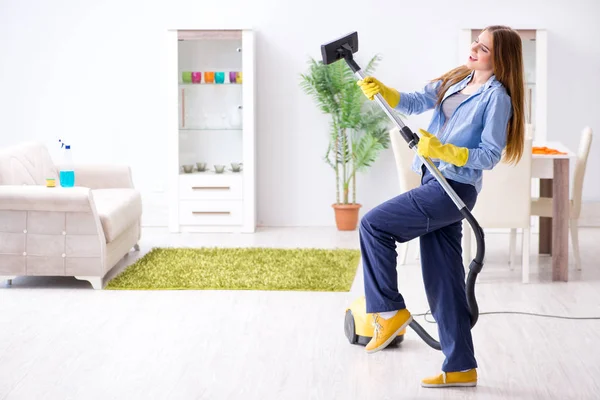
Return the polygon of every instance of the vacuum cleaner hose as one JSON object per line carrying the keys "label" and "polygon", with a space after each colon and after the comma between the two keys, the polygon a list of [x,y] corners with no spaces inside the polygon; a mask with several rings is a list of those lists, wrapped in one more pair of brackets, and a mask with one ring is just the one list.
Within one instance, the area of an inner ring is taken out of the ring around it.
{"label": "vacuum cleaner hose", "polygon": [[470,211],[465,206],[461,211],[465,218],[469,223],[476,237],[477,250],[475,258],[472,261],[470,265],[466,283],[466,290],[467,300],[470,312],[471,320],[471,328],[475,325],[479,316],[479,310],[475,295],[475,282],[478,275],[482,271],[485,252],[485,247],[484,232]]}
{"label": "vacuum cleaner hose", "polygon": [[441,345],[439,342],[429,335],[427,331],[419,324],[414,320],[408,325],[420,336],[423,341],[431,347],[436,350],[441,350]]}

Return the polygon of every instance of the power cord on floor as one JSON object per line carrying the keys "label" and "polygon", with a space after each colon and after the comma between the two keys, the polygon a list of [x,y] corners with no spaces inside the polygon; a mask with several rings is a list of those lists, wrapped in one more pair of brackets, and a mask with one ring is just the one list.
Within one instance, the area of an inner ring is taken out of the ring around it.
{"label": "power cord on floor", "polygon": [[[563,319],[570,320],[600,320],[600,317],[572,317],[555,315],[547,314],[535,313],[515,311],[494,311],[490,312],[480,312],[479,315],[506,314],[513,314],[533,316],[549,318]],[[434,320],[428,320],[426,316],[431,315],[431,310],[429,310],[425,313],[415,314],[412,315],[417,317],[421,316],[425,317],[426,322],[435,324],[437,322]]]}

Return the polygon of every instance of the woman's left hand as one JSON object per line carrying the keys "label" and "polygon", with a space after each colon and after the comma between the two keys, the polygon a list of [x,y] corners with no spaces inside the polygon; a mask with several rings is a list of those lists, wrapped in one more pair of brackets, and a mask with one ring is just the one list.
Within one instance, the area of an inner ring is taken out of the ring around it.
{"label": "woman's left hand", "polygon": [[468,159],[468,149],[463,147],[458,147],[450,143],[442,144],[436,136],[422,129],[419,130],[421,137],[418,144],[418,154],[424,157],[436,158],[449,163],[460,167],[465,165]]}

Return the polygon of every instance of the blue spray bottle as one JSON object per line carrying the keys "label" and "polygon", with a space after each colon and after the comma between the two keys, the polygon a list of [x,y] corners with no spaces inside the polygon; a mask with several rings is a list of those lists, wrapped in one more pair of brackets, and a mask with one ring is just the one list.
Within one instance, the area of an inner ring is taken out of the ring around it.
{"label": "blue spray bottle", "polygon": [[61,168],[59,172],[60,183],[62,187],[73,187],[75,183],[75,177],[73,161],[70,145],[65,145],[60,139],[59,141],[61,144],[61,149],[63,149],[63,158]]}

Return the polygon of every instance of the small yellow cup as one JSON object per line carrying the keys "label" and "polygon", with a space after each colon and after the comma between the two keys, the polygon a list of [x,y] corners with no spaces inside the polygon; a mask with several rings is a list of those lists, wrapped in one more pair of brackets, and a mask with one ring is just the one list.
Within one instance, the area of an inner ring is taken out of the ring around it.
{"label": "small yellow cup", "polygon": [[56,186],[56,182],[55,178],[46,178],[46,186],[49,187],[54,187]]}

